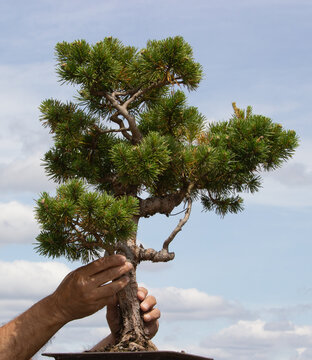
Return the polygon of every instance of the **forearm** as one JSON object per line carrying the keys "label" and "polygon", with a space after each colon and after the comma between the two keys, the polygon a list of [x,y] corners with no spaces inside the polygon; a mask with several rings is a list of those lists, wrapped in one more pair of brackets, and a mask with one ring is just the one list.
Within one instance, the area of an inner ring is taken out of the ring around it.
{"label": "forearm", "polygon": [[16,318],[0,328],[0,360],[29,360],[66,322],[62,320],[61,316],[58,316],[53,297],[53,295],[50,295],[37,303],[25,312]]}

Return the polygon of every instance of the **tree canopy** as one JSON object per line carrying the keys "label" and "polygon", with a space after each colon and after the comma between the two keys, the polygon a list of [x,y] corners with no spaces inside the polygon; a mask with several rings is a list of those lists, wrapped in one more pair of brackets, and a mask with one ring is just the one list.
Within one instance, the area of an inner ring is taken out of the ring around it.
{"label": "tree canopy", "polygon": [[130,238],[137,228],[133,218],[148,217],[158,213],[169,215],[173,209],[184,201],[201,200],[204,210],[213,211],[222,216],[229,212],[236,213],[244,208],[241,193],[258,191],[261,186],[261,171],[274,170],[291,157],[298,143],[294,130],[287,130],[267,117],[253,114],[251,106],[245,110],[239,109],[233,102],[233,116],[227,121],[209,123],[196,107],[188,105],[186,95],[183,90],[193,91],[197,89],[203,76],[202,66],[194,60],[191,46],[181,36],[159,40],[148,41],[144,50],[124,45],[117,39],[108,37],[92,46],[83,40],[58,43],[56,47],[57,70],[61,83],[74,85],[78,93],[73,102],[63,102],[53,99],[44,100],[40,107],[42,124],[50,129],[55,145],[45,154],[44,161],[47,174],[61,185],[53,197],[44,192],[37,202],[37,218],[42,227],[37,246],[38,251],[44,255],[59,256],[86,261],[103,249],[111,252],[116,250],[116,246]]}

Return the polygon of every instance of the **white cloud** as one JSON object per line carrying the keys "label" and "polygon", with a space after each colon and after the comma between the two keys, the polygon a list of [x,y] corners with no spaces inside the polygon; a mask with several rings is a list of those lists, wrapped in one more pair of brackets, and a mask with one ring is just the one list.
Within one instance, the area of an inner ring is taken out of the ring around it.
{"label": "white cloud", "polygon": [[247,202],[266,205],[289,207],[305,207],[312,206],[312,193],[311,189],[312,185],[312,162],[311,160],[312,144],[309,139],[305,139],[296,151],[295,156],[280,168],[274,171],[266,173],[262,173],[263,179],[263,185],[257,194],[243,194],[243,197]]}
{"label": "white cloud", "polygon": [[307,164],[300,163],[296,162],[292,162],[279,169],[277,173],[273,173],[273,178],[280,182],[282,184],[289,187],[298,188],[305,187],[305,191],[307,187],[312,187],[312,172]]}
{"label": "white cloud", "polygon": [[[60,87],[56,77],[53,62],[46,62],[44,63],[35,63],[23,65],[0,65],[0,75],[1,81],[0,85],[1,107],[0,122],[1,126],[0,141],[0,163],[10,163],[18,157],[22,157],[27,153],[31,153],[38,152],[38,148],[42,149],[47,149],[47,145],[51,139],[47,129],[43,129],[39,119],[40,114],[38,108],[40,104],[45,98],[56,97],[63,99],[67,99],[74,91],[65,87]],[[39,158],[43,156],[44,150],[43,150]]]}
{"label": "white cloud", "polygon": [[[0,76],[1,80],[0,89],[0,95],[2,99],[1,113],[0,116],[2,130],[4,126],[12,131],[13,134],[20,131],[20,129],[29,126],[34,129],[39,122],[38,116],[39,114],[38,107],[41,101],[52,91],[58,86],[54,72],[54,66],[52,62],[46,62],[44,63],[35,63],[23,65],[0,65]],[[53,96],[52,92],[49,96]]]}
{"label": "white cloud", "polygon": [[34,301],[30,299],[1,299],[0,302],[0,326],[6,323],[14,318],[18,315],[22,313],[27,309],[33,305]]}
{"label": "white cloud", "polygon": [[222,296],[213,296],[194,288],[184,289],[173,287],[151,289],[151,293],[156,297],[160,308],[164,315],[164,319],[175,320],[206,320],[216,318],[242,318],[250,317],[250,313],[239,304],[235,302],[226,301]]}
{"label": "white cloud", "polygon": [[271,177],[286,186],[293,189],[297,189],[303,187],[312,187],[312,161],[311,157],[312,147],[312,143],[311,139],[302,139],[299,144],[292,159],[291,159],[279,169],[268,174],[267,176]]}
{"label": "white cloud", "polygon": [[[19,156],[21,152],[22,148],[22,144],[19,139],[18,137],[13,137],[13,136],[9,138],[1,138],[0,136],[0,164],[3,166],[2,164],[7,164],[11,162],[13,158],[15,158]],[[5,172],[1,171],[2,176],[1,177],[2,179],[5,175]]]}
{"label": "white cloud", "polygon": [[5,165],[0,165],[0,172],[2,175],[0,178],[0,191],[24,192],[28,191],[33,192],[38,194],[43,191],[47,191],[51,190],[55,188],[55,184],[51,181],[49,181],[45,173],[44,168],[40,159],[44,155],[37,152],[25,158],[20,158],[9,163]]}
{"label": "white cloud", "polygon": [[103,318],[102,322],[102,326],[97,327],[93,327],[75,328],[69,324],[62,328],[38,353],[33,359],[39,359],[43,360],[47,358],[40,355],[43,353],[60,353],[64,352],[65,353],[82,352],[89,349],[96,344],[101,340],[107,336],[111,332],[107,326],[103,326],[107,321]]}
{"label": "white cloud", "polygon": [[0,261],[0,273],[5,275],[0,278],[0,297],[3,301],[6,299],[39,299],[47,295],[56,289],[56,288],[70,270],[66,265],[58,262],[32,262],[21,260],[17,260],[12,262],[6,262]]}
{"label": "white cloud", "polygon": [[8,262],[0,261],[0,326],[14,318],[28,309],[37,301],[53,292],[62,280],[70,270],[66,265],[56,262],[41,262],[19,261]]}
{"label": "white cloud", "polygon": [[0,244],[21,243],[33,243],[36,236],[39,232],[39,229],[34,218],[33,208],[15,201],[7,203],[0,203]]}
{"label": "white cloud", "polygon": [[254,321],[247,321],[241,320],[216,334],[202,341],[201,347],[205,348],[207,353],[220,352],[219,360],[235,358],[240,360],[255,359],[263,360],[270,359],[281,359],[288,360],[295,359],[296,356],[301,356],[305,353],[306,349],[312,349],[312,326],[297,326],[289,322],[286,327],[284,322],[271,324],[259,319]]}
{"label": "white cloud", "polygon": [[[177,339],[165,339],[155,342],[160,349],[179,351],[183,349],[190,353],[211,357],[220,360],[236,359],[241,360],[253,359],[258,360],[307,360],[312,352],[312,326],[303,325],[299,326],[289,321],[275,321],[267,322],[261,319],[255,320],[242,320],[249,313],[238,304],[230,302],[219,296],[212,296],[195,289],[169,288],[150,289],[151,293],[157,297],[158,305],[162,312],[162,319],[168,319],[171,324],[178,320],[182,321]],[[6,274],[0,277],[0,324],[4,323],[11,319],[28,308],[36,301],[52,292],[58,285],[70,270],[66,265],[58,262],[35,262],[23,261],[5,262],[1,261],[0,266],[0,274]],[[87,349],[109,333],[105,317],[105,309],[91,316],[68,324],[39,352],[78,352]],[[241,320],[217,332],[210,330],[208,323],[203,328],[203,338],[197,342],[192,340],[186,340],[191,325],[196,327],[197,320],[211,320],[217,318],[226,318],[231,321],[237,317]],[[168,321],[162,321],[160,333],[165,332]],[[41,355],[37,355],[37,359],[41,359]],[[190,325],[185,327],[185,321]]]}
{"label": "white cloud", "polygon": [[308,207],[312,205],[312,192],[307,190],[306,188],[301,188],[291,189],[287,186],[277,181],[272,178],[266,177],[263,182],[263,187],[258,193],[254,194],[243,194],[242,196],[245,200],[246,204],[257,204],[273,206],[284,207]]}

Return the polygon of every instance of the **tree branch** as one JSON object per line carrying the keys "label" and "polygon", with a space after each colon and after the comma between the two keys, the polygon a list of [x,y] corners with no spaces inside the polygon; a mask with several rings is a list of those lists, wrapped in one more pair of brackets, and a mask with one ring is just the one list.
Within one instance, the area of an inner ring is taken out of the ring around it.
{"label": "tree branch", "polygon": [[128,121],[129,127],[132,134],[132,138],[131,140],[133,144],[136,144],[140,142],[142,138],[142,135],[139,130],[136,124],[135,117],[130,114],[129,113],[127,109],[124,105],[120,105],[116,98],[110,94],[108,93],[103,94],[106,98],[118,112],[121,115]]}
{"label": "tree branch", "polygon": [[186,210],[184,218],[180,220],[178,224],[175,229],[174,229],[170,235],[163,244],[163,250],[167,252],[170,244],[178,233],[179,232],[183,229],[182,228],[188,220],[190,215],[192,204],[192,200],[189,196],[188,199],[188,203],[187,210]]}
{"label": "tree branch", "polygon": [[127,131],[130,129],[128,128],[122,128],[118,129],[113,129],[103,130],[99,129],[101,134],[110,133],[120,132]]}
{"label": "tree branch", "polygon": [[207,190],[209,198],[213,204],[214,202],[215,205],[219,205],[220,204],[218,200],[219,199],[217,199],[212,196],[210,191],[208,190]]}
{"label": "tree branch", "polygon": [[149,91],[153,89],[154,89],[167,85],[168,81],[166,80],[165,80],[155,83],[152,84],[146,88],[142,89],[139,90],[132,95],[128,100],[124,102],[123,107],[124,105],[126,109],[130,103],[134,101],[139,97],[145,94]]}
{"label": "tree branch", "polygon": [[120,91],[116,91],[112,92],[112,96],[114,97],[125,96],[130,95],[137,91],[137,89],[132,89],[134,90]]}
{"label": "tree branch", "polygon": [[161,197],[152,197],[145,199],[139,198],[140,217],[148,217],[158,213],[164,214],[168,216],[174,208],[180,204],[183,200],[188,190],[184,188],[175,193],[171,194]]}
{"label": "tree branch", "polygon": [[[175,255],[174,252],[169,252],[169,246],[172,241],[188,220],[190,215],[192,204],[192,200],[190,194],[195,184],[191,183],[183,194],[182,200],[185,195],[187,199],[188,205],[185,214],[184,218],[180,220],[178,224],[167,239],[165,241],[161,250],[157,251],[153,249],[144,249],[142,245],[140,246],[138,256],[140,261],[144,261],[149,260],[153,262],[166,262],[174,259]],[[159,210],[155,212],[159,212]],[[151,199],[146,199],[149,200]]]}
{"label": "tree branch", "polygon": [[157,251],[151,248],[146,249],[141,245],[139,249],[139,261],[143,261],[162,262],[167,262],[173,260],[175,256],[175,252],[168,252],[168,250],[163,249],[159,251]]}
{"label": "tree branch", "polygon": [[118,117],[119,113],[117,110],[110,118],[111,121],[119,125],[120,129],[125,129],[121,131],[123,136],[127,139],[132,142],[132,138],[130,134],[128,134],[127,130],[129,129],[130,131],[130,128],[126,128],[123,121]]}
{"label": "tree branch", "polygon": [[[142,135],[138,128],[136,124],[135,118],[129,113],[127,109],[130,103],[131,103],[141,96],[153,89],[159,88],[169,84],[168,80],[164,78],[164,80],[154,83],[147,87],[143,89],[136,90],[129,90],[124,92],[120,91],[115,91],[111,93],[105,92],[98,92],[93,95],[104,96],[112,105],[117,111],[121,115],[127,120],[129,125],[129,129],[132,134],[131,143],[135,144],[139,143],[142,139]],[[133,94],[131,97],[122,104],[117,100],[116,96],[123,96],[130,95]],[[125,132],[122,132],[125,137],[129,139],[130,135]],[[124,127],[123,125],[119,127]],[[127,134],[128,136],[124,135]]]}
{"label": "tree branch", "polygon": [[175,256],[175,252],[169,252],[169,246],[175,237],[182,229],[182,228],[188,220],[190,215],[192,204],[192,200],[189,195],[188,200],[188,204],[184,218],[180,220],[177,226],[163,244],[163,248],[159,251],[150,248],[145,250],[142,245],[138,248],[137,252],[138,252],[136,256],[138,257],[139,261],[143,261],[162,262],[167,262],[173,260]]}
{"label": "tree branch", "polygon": [[175,255],[173,252],[169,253],[168,251],[163,249],[159,251],[150,248],[146,249],[142,245],[138,246],[136,245],[130,246],[123,242],[117,242],[115,249],[118,251],[120,251],[126,255],[127,259],[129,259],[132,263],[136,265],[142,261],[163,262],[167,262],[174,259]]}

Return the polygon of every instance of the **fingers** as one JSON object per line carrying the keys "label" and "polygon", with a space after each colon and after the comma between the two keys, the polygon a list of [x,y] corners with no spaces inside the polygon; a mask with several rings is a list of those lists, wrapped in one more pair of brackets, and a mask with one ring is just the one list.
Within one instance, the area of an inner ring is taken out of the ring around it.
{"label": "fingers", "polygon": [[143,312],[146,312],[150,310],[155,306],[157,302],[156,303],[156,298],[153,296],[149,295],[141,302],[140,307]]}
{"label": "fingers", "polygon": [[81,268],[81,272],[82,271],[87,275],[93,275],[99,272],[101,272],[112,267],[120,266],[126,263],[126,257],[121,255],[113,255],[109,256],[106,256],[92,262],[82,267]]}
{"label": "fingers", "polygon": [[145,324],[144,330],[146,334],[149,338],[153,338],[156,334],[158,330],[159,326],[159,324],[158,320],[153,322]]}
{"label": "fingers", "polygon": [[[123,276],[105,285],[101,286],[98,287],[95,291],[95,298],[98,299],[110,297],[115,296],[115,294],[124,288],[128,283],[130,279],[126,276]],[[108,302],[112,304],[112,301]]]}
{"label": "fingers", "polygon": [[93,281],[95,286],[99,286],[116,279],[120,277],[128,272],[133,269],[132,263],[126,262],[124,264],[106,269],[95,274],[91,276],[91,281]]}
{"label": "fingers", "polygon": [[148,290],[147,289],[143,287],[139,287],[138,289],[138,293],[137,295],[139,300],[142,301],[145,299],[148,293]]}
{"label": "fingers", "polygon": [[154,308],[156,309],[153,309],[149,312],[144,314],[143,317],[144,321],[147,322],[151,322],[159,319],[161,315],[161,314],[159,310],[160,309]]}

